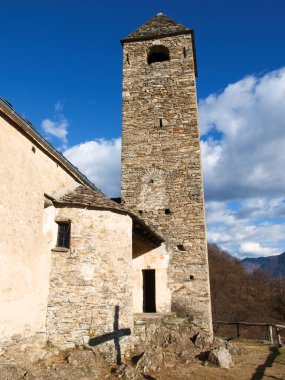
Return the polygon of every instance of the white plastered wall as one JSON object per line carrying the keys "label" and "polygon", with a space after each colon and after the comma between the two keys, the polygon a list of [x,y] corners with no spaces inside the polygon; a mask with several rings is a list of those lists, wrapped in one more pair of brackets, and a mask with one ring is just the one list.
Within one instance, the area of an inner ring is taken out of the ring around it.
{"label": "white plastered wall", "polygon": [[0,117],[0,238],[0,346],[33,334],[45,331],[47,300],[49,283],[51,234],[48,226],[53,218],[53,212],[51,208],[44,216],[44,193],[51,194],[59,189],[68,188],[72,189],[78,186],[77,182],[58,164],[13,126]]}

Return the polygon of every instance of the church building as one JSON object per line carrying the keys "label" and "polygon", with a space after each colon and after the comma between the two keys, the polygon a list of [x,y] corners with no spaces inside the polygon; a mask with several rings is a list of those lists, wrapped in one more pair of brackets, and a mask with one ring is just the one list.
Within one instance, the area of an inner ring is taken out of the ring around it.
{"label": "church building", "polygon": [[122,188],[120,201],[109,199],[60,153],[38,134],[30,122],[18,114],[7,100],[0,99],[0,231],[1,235],[0,246],[1,267],[0,272],[0,348],[33,336],[63,347],[71,347],[77,344],[95,344],[110,352],[115,349],[111,339],[115,333],[119,336],[122,352],[132,347],[134,314],[154,313],[161,314],[173,313],[185,317],[211,336],[212,330],[202,177],[201,170],[196,90],[197,71],[193,31],[161,14],[159,14],[121,41],[123,48]]}

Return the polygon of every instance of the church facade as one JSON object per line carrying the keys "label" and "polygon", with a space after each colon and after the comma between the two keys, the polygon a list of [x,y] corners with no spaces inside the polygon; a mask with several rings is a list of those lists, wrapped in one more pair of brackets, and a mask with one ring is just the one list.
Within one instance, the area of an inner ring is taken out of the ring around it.
{"label": "church facade", "polygon": [[85,344],[97,345],[105,351],[114,351],[113,336],[119,337],[123,352],[132,346],[133,313],[175,313],[186,317],[210,335],[212,334],[203,195],[201,172],[195,79],[196,70],[193,32],[162,15],[158,15],[122,41],[124,54],[122,166],[122,200],[120,204],[109,199],[80,172],[34,130],[30,122],[19,115],[7,101],[0,99],[0,171],[2,180],[0,186],[0,253],[1,257],[0,294],[0,346],[6,346],[32,335],[64,347]]}

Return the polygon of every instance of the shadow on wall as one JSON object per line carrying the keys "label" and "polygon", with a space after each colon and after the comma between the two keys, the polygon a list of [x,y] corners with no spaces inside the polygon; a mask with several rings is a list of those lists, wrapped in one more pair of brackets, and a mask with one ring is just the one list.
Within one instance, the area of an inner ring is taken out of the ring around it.
{"label": "shadow on wall", "polygon": [[151,251],[158,247],[155,247],[149,243],[145,242],[134,233],[133,234],[132,252],[133,252],[132,258],[134,259],[146,253]]}
{"label": "shadow on wall", "polygon": [[118,365],[122,364],[121,359],[121,355],[120,340],[123,336],[127,336],[131,335],[131,329],[129,328],[119,329],[119,307],[117,304],[115,307],[114,320],[113,327],[113,331],[90,339],[89,341],[89,345],[92,346],[96,346],[109,341],[114,340],[115,349],[116,353],[116,362]]}

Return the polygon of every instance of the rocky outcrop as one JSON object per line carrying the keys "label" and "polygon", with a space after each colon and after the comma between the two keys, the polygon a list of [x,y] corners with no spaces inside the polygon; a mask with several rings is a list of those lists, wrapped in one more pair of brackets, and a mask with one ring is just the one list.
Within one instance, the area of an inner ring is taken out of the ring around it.
{"label": "rocky outcrop", "polygon": [[129,380],[160,379],[176,378],[183,379],[188,377],[179,377],[179,369],[183,368],[185,373],[193,367],[207,365],[207,358],[211,364],[223,368],[230,368],[233,364],[235,356],[239,354],[238,348],[232,344],[219,338],[212,339],[202,333],[185,319],[175,317],[175,315],[153,315],[137,316],[135,322],[135,338],[133,350],[128,352],[128,357],[122,358],[123,363],[119,365],[111,364],[105,360],[97,347],[83,346],[62,350],[50,344],[40,344],[32,340],[9,347],[0,354],[0,380],[18,380],[23,379],[27,380],[60,379],[76,380],[115,379]]}
{"label": "rocky outcrop", "polygon": [[112,366],[102,359],[100,355],[85,347],[79,347],[71,349],[61,350],[56,347],[48,345],[42,346],[32,342],[23,343],[8,347],[0,357],[0,380],[42,380],[47,379],[51,380],[58,379],[62,380],[66,379],[71,380],[77,380],[114,379],[117,377],[111,373]]}
{"label": "rocky outcrop", "polygon": [[[198,328],[190,324],[186,319],[178,318],[173,315],[157,316],[153,315],[147,316],[143,315],[140,319],[137,315],[135,322],[135,331],[137,338],[135,345],[134,351],[130,353],[130,360],[119,367],[116,372],[117,376],[123,379],[138,380],[147,378],[151,379],[156,378],[162,371],[171,370],[196,362],[198,357],[205,364],[211,356],[211,363],[223,368],[228,368],[233,365],[233,356],[238,355],[239,351],[237,347],[230,343],[218,338],[211,339],[208,335],[203,334]],[[218,359],[215,360],[215,354]]]}

